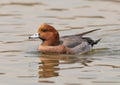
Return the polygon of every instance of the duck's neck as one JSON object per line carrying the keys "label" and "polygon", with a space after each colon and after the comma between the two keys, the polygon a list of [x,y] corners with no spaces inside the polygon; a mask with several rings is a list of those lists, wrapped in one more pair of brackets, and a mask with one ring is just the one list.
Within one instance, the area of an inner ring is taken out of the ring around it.
{"label": "duck's neck", "polygon": [[51,40],[46,40],[44,41],[43,41],[42,45],[45,46],[55,46],[60,44],[60,41],[58,40],[53,40],[55,41]]}

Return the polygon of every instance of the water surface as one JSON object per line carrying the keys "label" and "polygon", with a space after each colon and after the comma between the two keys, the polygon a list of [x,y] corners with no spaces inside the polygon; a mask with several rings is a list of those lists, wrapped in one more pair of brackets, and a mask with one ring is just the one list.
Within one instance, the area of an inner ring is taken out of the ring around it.
{"label": "water surface", "polygon": [[[120,61],[119,63],[120,57],[120,16],[119,18],[120,12],[120,0],[28,0],[16,0],[18,1],[10,0],[1,0],[0,3],[0,46],[0,85],[37,85],[41,84],[44,85],[107,85],[105,84],[114,85],[120,85]],[[42,42],[39,40],[28,40],[28,36],[32,35],[32,34],[36,33],[38,26],[43,23],[48,23],[54,26],[59,31],[61,36],[74,34],[86,31],[93,29],[100,28],[101,30],[90,34],[85,36],[89,36],[95,39],[102,38],[100,43],[94,47],[92,51],[86,54],[82,55],[44,55],[37,51],[37,47]]]}

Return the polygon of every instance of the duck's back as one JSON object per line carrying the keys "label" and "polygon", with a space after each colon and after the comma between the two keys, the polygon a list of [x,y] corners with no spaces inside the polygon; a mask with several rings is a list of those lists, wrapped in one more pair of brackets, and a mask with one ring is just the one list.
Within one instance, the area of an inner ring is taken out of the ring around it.
{"label": "duck's back", "polygon": [[61,44],[70,48],[73,48],[80,44],[84,41],[80,36],[64,36],[60,38],[61,42]]}

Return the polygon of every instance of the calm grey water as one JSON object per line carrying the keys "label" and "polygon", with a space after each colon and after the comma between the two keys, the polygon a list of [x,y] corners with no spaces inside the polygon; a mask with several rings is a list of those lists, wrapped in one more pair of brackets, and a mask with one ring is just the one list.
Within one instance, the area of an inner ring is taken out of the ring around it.
{"label": "calm grey water", "polygon": [[[106,84],[113,85],[120,85],[120,1],[118,0],[0,0],[0,84],[3,85],[108,85]],[[90,53],[83,55],[77,55],[79,56],[71,55],[44,55],[38,52],[37,49],[38,45],[42,42],[39,40],[28,40],[28,36],[36,33],[38,26],[43,23],[48,23],[54,26],[59,31],[61,36],[65,35],[69,35],[84,32],[82,31],[87,31],[92,29],[101,28],[101,30],[90,34],[85,36],[89,36],[95,39],[102,38],[101,42],[97,45],[94,48]]]}

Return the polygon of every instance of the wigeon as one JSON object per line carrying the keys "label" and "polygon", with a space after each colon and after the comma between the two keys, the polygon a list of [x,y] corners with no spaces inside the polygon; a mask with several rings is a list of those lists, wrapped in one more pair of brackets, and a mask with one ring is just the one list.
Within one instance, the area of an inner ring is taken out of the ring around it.
{"label": "wigeon", "polygon": [[72,35],[67,36],[59,37],[59,33],[58,32],[53,26],[46,24],[42,24],[39,28],[37,33],[32,36],[29,37],[29,39],[38,38],[42,40],[42,42],[40,46],[38,48],[39,51],[43,53],[51,53],[66,54],[79,54],[89,52],[95,44],[96,44],[102,39],[94,40],[93,40],[89,37],[83,37],[83,35],[85,35],[94,31],[96,31],[100,29],[96,29],[89,31],[78,34]]}

